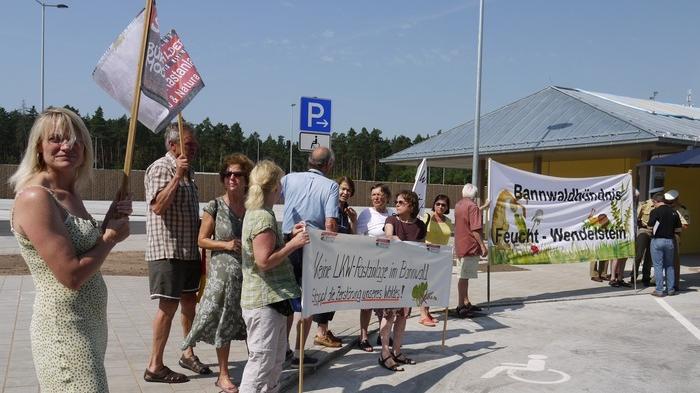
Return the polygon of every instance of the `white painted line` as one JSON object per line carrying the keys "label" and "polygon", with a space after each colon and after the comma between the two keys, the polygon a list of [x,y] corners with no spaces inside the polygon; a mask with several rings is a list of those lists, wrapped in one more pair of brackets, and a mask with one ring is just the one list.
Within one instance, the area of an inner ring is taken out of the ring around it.
{"label": "white painted line", "polygon": [[672,316],[692,334],[700,341],[700,330],[682,315],[669,305],[665,300],[658,298],[654,299]]}

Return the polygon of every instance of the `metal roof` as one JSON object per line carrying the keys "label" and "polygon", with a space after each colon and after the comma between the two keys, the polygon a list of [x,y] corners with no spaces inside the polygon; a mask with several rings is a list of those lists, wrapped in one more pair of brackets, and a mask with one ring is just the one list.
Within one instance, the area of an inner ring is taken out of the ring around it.
{"label": "metal roof", "polygon": [[[671,143],[683,145],[697,145],[700,141],[700,109],[648,100],[642,100],[563,87],[550,86],[540,91],[481,116],[479,154],[487,155],[574,149],[644,143]],[[442,159],[452,157],[471,157],[473,149],[473,119],[381,160],[385,163],[406,164],[425,158]]]}

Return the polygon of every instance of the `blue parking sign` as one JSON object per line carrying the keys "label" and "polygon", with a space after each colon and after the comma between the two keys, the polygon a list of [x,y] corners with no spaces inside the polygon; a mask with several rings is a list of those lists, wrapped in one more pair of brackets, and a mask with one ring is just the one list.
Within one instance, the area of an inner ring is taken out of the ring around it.
{"label": "blue parking sign", "polygon": [[314,98],[308,97],[301,97],[300,104],[300,131],[310,131],[315,132],[330,133],[331,129],[331,100],[329,99]]}

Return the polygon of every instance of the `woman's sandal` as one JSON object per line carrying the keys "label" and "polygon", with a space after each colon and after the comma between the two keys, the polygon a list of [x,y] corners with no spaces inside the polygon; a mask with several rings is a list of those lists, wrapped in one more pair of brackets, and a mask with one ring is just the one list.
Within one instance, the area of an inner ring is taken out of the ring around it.
{"label": "woman's sandal", "polygon": [[220,389],[220,393],[238,393],[239,391],[237,386],[233,385],[232,384],[229,388],[219,385],[218,380],[214,382],[215,387],[219,389]]}
{"label": "woman's sandal", "polygon": [[[383,367],[388,370],[396,372],[400,372],[405,371],[403,368],[399,367],[399,366],[395,359],[392,355],[390,355],[385,358],[379,357],[378,359],[378,363]],[[394,360],[394,364],[390,366],[386,362],[390,360]]]}
{"label": "woman's sandal", "polygon": [[420,319],[419,317],[418,323],[428,327],[434,327],[437,325],[435,321],[428,317],[421,317]]}
{"label": "woman's sandal", "polygon": [[372,346],[367,339],[366,339],[359,341],[358,345],[360,349],[366,352],[373,352],[373,348]]}
{"label": "woman's sandal", "polygon": [[407,357],[402,353],[401,353],[397,355],[393,355],[393,359],[394,359],[396,363],[403,364],[407,364],[412,365],[416,364],[416,361],[412,359]]}
{"label": "woman's sandal", "polygon": [[189,378],[183,374],[178,373],[171,370],[168,367],[164,366],[161,370],[155,373],[150,371],[146,369],[143,377],[146,382],[154,382],[174,384],[175,383],[184,383],[189,381]]}

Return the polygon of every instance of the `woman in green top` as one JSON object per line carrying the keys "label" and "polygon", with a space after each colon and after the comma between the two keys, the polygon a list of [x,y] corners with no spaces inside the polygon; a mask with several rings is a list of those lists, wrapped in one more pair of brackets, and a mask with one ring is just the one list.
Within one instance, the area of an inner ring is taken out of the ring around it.
{"label": "woman in green top", "polygon": [[[448,216],[450,209],[450,198],[444,194],[440,194],[435,197],[431,212],[427,211],[423,219],[427,227],[426,243],[430,244],[447,245],[453,232],[453,224]],[[420,308],[421,315],[418,321],[421,324],[432,327],[437,325],[437,320],[430,314],[428,306]]]}
{"label": "woman in green top", "polygon": [[215,346],[220,373],[214,385],[226,393],[235,393],[238,389],[229,377],[228,362],[231,340],[246,340],[246,328],[242,315],[240,301],[243,278],[241,265],[242,235],[242,224],[245,213],[244,205],[249,176],[254,164],[247,156],[237,153],[225,157],[220,169],[220,180],[224,188],[225,193],[205,205],[198,236],[198,246],[211,252],[211,257],[208,264],[206,284],[202,298],[199,303],[193,326],[180,348],[194,347],[196,343],[202,341]]}
{"label": "woman in green top", "polygon": [[241,306],[247,329],[249,356],[243,373],[240,390],[244,392],[273,392],[279,390],[279,378],[282,371],[286,349],[288,348],[286,326],[287,316],[293,313],[290,300],[301,296],[301,291],[296,282],[288,257],[293,251],[302,247],[309,242],[309,236],[304,230],[303,222],[295,225],[291,240],[285,244],[272,207],[280,198],[283,170],[271,161],[265,160],[258,163],[251,172],[248,195],[245,205],[247,210],[243,223],[242,237],[243,247],[243,285],[241,299]]}

